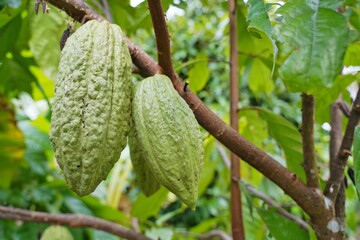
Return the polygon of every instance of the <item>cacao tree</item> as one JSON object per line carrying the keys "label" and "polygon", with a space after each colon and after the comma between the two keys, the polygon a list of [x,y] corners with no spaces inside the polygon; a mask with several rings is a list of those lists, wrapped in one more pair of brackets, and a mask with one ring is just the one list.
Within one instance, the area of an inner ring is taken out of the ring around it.
{"label": "cacao tree", "polygon": [[[355,130],[360,118],[359,70],[360,2],[355,0],[224,1],[208,0],[191,1],[181,0],[116,1],[110,0],[77,1],[73,0],[48,1],[6,0],[0,2],[0,157],[0,219],[0,239],[36,239],[58,225],[68,225],[60,231],[67,232],[68,239],[193,239],[203,238],[245,239],[355,239],[359,236],[358,223],[359,130]],[[107,85],[97,88],[95,76],[102,74],[108,79],[121,75],[128,79],[126,85]],[[130,63],[133,83],[145,86],[140,93],[143,98],[135,104],[130,88]],[[103,29],[90,28],[88,32],[96,41],[91,42],[81,31],[88,23],[107,24]],[[98,105],[87,105],[92,92],[82,92],[93,87],[100,96]],[[141,108],[140,103],[147,104],[151,101],[158,102],[160,115],[152,116],[150,112],[154,107]],[[162,158],[152,152],[160,145],[174,153]],[[76,118],[77,130],[65,135],[60,134]],[[109,133],[117,136],[124,131],[123,139],[105,142]],[[129,145],[119,156],[130,130]],[[124,96],[125,104],[108,104]],[[191,179],[191,187],[177,183]],[[146,77],[157,81],[146,86]],[[158,159],[169,169],[157,167]],[[133,152],[136,147],[142,148],[139,156]],[[90,165],[78,165],[90,159]],[[145,165],[135,164],[146,158]],[[71,108],[74,101],[80,109]],[[200,133],[194,117],[202,128]],[[66,93],[70,83],[73,90]],[[80,198],[73,191],[86,196]],[[86,138],[89,129],[92,138]],[[56,148],[63,144],[69,148]],[[187,208],[182,201],[194,210]]]}

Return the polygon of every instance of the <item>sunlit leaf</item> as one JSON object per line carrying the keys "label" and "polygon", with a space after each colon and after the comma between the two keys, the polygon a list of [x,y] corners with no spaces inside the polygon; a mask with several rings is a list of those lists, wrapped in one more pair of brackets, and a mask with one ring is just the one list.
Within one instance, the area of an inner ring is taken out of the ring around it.
{"label": "sunlit leaf", "polygon": [[335,11],[320,6],[320,1],[300,0],[296,0],[288,2],[276,12],[283,17],[275,27],[277,40],[281,43],[281,54],[284,61],[279,70],[280,76],[289,90],[295,92],[304,92],[316,95],[319,89],[332,87],[335,77],[341,72],[343,59],[348,42],[349,34],[348,26],[345,17]]}
{"label": "sunlit leaf", "polygon": [[210,156],[213,150],[215,145],[215,141],[213,137],[212,136],[209,140],[208,138],[204,144],[205,153],[204,156],[204,165],[202,169],[201,175],[198,188],[198,196],[201,196],[205,191],[208,186],[211,182],[213,180],[217,163],[214,161],[210,161]]}
{"label": "sunlit leaf", "polygon": [[191,69],[188,74],[189,87],[196,93],[204,88],[208,80],[210,73],[208,66],[208,62],[207,57],[205,53],[200,53],[196,56],[196,60],[198,60]]}
{"label": "sunlit leaf", "polygon": [[132,206],[131,213],[132,216],[136,217],[141,221],[142,221],[148,218],[148,217],[156,215],[160,209],[166,199],[168,194],[168,190],[163,187],[161,187],[155,194],[149,197],[146,197],[143,193],[139,194],[139,195],[136,200]]}
{"label": "sunlit leaf", "polygon": [[247,20],[249,24],[248,27],[248,31],[254,36],[261,39],[262,38],[266,37],[270,40],[273,46],[273,68],[272,68],[274,71],[276,57],[278,50],[275,41],[272,36],[272,27],[271,23],[267,14],[267,9],[265,4],[263,0],[249,0],[248,5],[250,6],[248,12]]}
{"label": "sunlit leaf", "polygon": [[303,160],[302,153],[302,141],[301,136],[299,132],[295,126],[283,117],[263,108],[259,108],[260,115],[266,120],[270,134],[277,142],[285,152],[287,167],[297,175],[300,179],[305,180],[305,176],[304,171],[302,165]]}
{"label": "sunlit leaf", "polygon": [[250,89],[255,93],[268,93],[272,92],[274,88],[274,84],[271,78],[271,71],[260,59],[256,58],[248,61],[250,61],[249,67],[250,65],[250,71],[248,79],[248,84]]}
{"label": "sunlit leaf", "polygon": [[344,61],[344,65],[347,66],[360,66],[360,57],[359,59],[360,53],[360,44],[359,42],[355,42],[357,43],[350,44],[347,49]]}

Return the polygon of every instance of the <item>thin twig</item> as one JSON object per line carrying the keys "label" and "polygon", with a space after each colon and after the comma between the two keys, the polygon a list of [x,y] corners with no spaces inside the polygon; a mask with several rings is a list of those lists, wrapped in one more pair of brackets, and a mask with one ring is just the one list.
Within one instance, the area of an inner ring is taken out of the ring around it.
{"label": "thin twig", "polygon": [[67,225],[71,227],[88,227],[104,231],[126,239],[141,239],[146,240],[148,238],[141,234],[129,229],[123,227],[115,223],[98,218],[94,217],[77,214],[51,214],[49,213],[32,211],[14,208],[2,206],[0,206],[0,219],[18,220],[34,222],[50,223],[53,224]]}
{"label": "thin twig", "polygon": [[[237,0],[228,0],[229,15],[230,29],[230,77],[229,75],[230,83],[230,124],[232,128],[238,132],[238,106],[239,98],[238,75],[238,59],[237,22],[237,16],[236,11],[237,7]],[[230,178],[231,200],[231,216],[232,236],[237,239],[241,240],[245,240],[244,223],[243,225],[242,209],[241,192],[238,184],[241,178],[240,173],[240,159],[235,153],[231,153],[231,174]]]}
{"label": "thin twig", "polygon": [[296,223],[302,228],[305,230],[309,231],[309,225],[303,220],[291,214],[287,211],[282,208],[281,206],[268,196],[261,192],[257,190],[252,186],[244,181],[242,181],[244,184],[247,190],[254,196],[262,200],[270,206],[275,208],[277,213],[290,220]]}
{"label": "thin twig", "polygon": [[[248,191],[253,195],[257,197],[265,202],[270,206],[274,207],[276,209],[277,213],[283,216],[288,219],[293,221],[296,223],[301,227],[306,230],[309,230],[309,226],[306,222],[299,218],[291,214],[282,208],[281,206],[268,196],[261,192],[255,189],[254,187],[247,183],[243,180],[240,181],[245,185],[245,186]],[[230,160],[227,154],[225,149],[218,143],[216,143],[217,150],[218,150],[226,166],[230,169]]]}
{"label": "thin twig", "polygon": [[307,183],[308,186],[313,188],[320,189],[320,185],[318,171],[315,148],[314,143],[314,129],[315,101],[313,95],[308,95],[304,93],[302,96],[302,137],[303,149],[304,167],[306,175]]}
{"label": "thin twig", "polygon": [[218,230],[214,230],[204,234],[199,234],[195,236],[198,238],[204,240],[220,239],[221,240],[232,240],[232,239],[229,235],[222,231]]}
{"label": "thin twig", "polygon": [[[297,202],[309,215],[320,216],[326,211],[322,198],[315,192],[310,189],[292,172],[283,166],[270,156],[241,136],[236,131],[226,124],[215,114],[190,90],[183,92],[184,83],[177,76],[173,80],[173,84],[178,93],[187,103],[193,111],[198,122],[202,126],[211,134],[232,151],[275,183]],[[80,3],[75,0],[48,0],[48,2],[63,10],[76,20],[81,21],[85,14],[89,13],[86,18],[99,20],[104,19],[92,10],[84,3]],[[126,37],[124,38],[128,45],[133,62],[141,70],[141,75],[145,77],[153,75],[158,72],[159,66],[153,59]]]}
{"label": "thin twig", "polygon": [[102,0],[103,10],[106,16],[106,18],[109,22],[113,22],[113,18],[111,12],[111,11],[108,4],[108,0]]}
{"label": "thin twig", "polygon": [[159,64],[162,69],[164,74],[166,75],[172,80],[176,79],[176,74],[173,67],[172,63],[170,45],[170,37],[167,26],[166,21],[165,14],[162,7],[161,0],[148,0],[148,5],[152,20],[155,34],[156,38],[158,56],[158,60]]}
{"label": "thin twig", "polygon": [[337,155],[337,160],[333,162],[330,166],[330,177],[325,188],[324,194],[333,202],[335,202],[337,196],[344,178],[344,172],[347,162],[349,155],[351,155],[351,149],[353,141],[354,135],[354,130],[360,119],[360,88],[353,104],[349,119],[340,149]]}

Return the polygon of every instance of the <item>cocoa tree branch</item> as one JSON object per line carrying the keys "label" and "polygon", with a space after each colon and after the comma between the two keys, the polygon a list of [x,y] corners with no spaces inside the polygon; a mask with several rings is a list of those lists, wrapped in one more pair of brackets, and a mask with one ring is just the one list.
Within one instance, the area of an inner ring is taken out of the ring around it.
{"label": "cocoa tree branch", "polygon": [[[173,81],[173,85],[181,97],[186,101],[193,111],[198,122],[202,126],[230,150],[259,171],[275,183],[297,202],[309,215],[320,216],[325,209],[323,200],[321,196],[307,187],[295,174],[283,166],[270,156],[252,144],[224,122],[215,114],[190,90],[184,91],[184,84],[177,75]],[[142,76],[150,76],[158,72],[159,67],[157,63],[148,55],[125,36],[129,49],[134,64],[139,68]],[[77,20],[82,19],[84,15],[89,8],[84,8],[84,3],[72,0],[48,0],[48,2],[62,9],[71,14],[70,16]],[[98,14],[92,13],[87,16],[93,16],[97,19],[101,19]],[[69,6],[70,1],[75,6]]]}
{"label": "cocoa tree branch", "polygon": [[125,228],[115,223],[98,218],[94,217],[77,214],[53,214],[42,212],[33,211],[20,209],[10,207],[0,206],[0,219],[17,220],[56,224],[63,225],[67,225],[71,227],[88,227],[104,231],[126,239],[140,239],[145,240],[150,239],[145,236],[130,229]]}
{"label": "cocoa tree branch", "polygon": [[176,76],[172,63],[170,45],[170,37],[167,26],[164,12],[162,7],[161,0],[148,0],[148,5],[153,24],[153,26],[156,38],[157,50],[158,56],[158,60],[159,64],[163,71],[163,73],[173,80]]}
{"label": "cocoa tree branch", "polygon": [[342,183],[344,178],[344,172],[347,162],[349,155],[351,155],[351,149],[353,141],[354,135],[354,130],[360,119],[360,88],[359,90],[351,110],[348,123],[346,129],[345,134],[342,141],[341,146],[338,152],[336,161],[333,161],[330,165],[330,176],[325,188],[324,194],[334,203],[339,192]]}
{"label": "cocoa tree branch", "polygon": [[[237,1],[235,0],[229,0],[228,3],[229,12],[230,32],[230,85],[230,124],[233,129],[238,132],[238,106],[239,98],[238,75],[238,56],[237,52],[238,50],[237,43],[238,45],[237,36],[237,15],[236,11]],[[235,153],[231,153],[231,166],[230,170],[231,174],[230,179],[231,199],[231,217],[232,235],[234,238],[244,240],[245,236],[243,220],[242,213],[242,209],[241,192],[239,186],[239,182],[241,178],[240,173],[240,159]]]}
{"label": "cocoa tree branch", "polygon": [[[342,100],[340,95],[338,99],[335,103],[334,102],[331,106],[330,124],[331,128],[330,135],[330,152],[329,150],[330,158],[330,168],[333,168],[336,163],[338,154],[343,136],[342,131],[342,119],[344,111],[342,106],[346,106],[346,109],[348,109],[346,104]],[[340,229],[344,229],[345,223],[345,203],[346,199],[345,192],[345,185],[344,182],[341,186],[335,202],[335,215],[339,221],[340,225]],[[344,230],[340,230],[338,234],[340,239],[344,239],[345,235]],[[346,111],[350,114],[350,110]]]}
{"label": "cocoa tree branch", "polygon": [[314,143],[314,139],[315,103],[314,96],[303,93],[302,96],[302,135],[303,151],[304,167],[306,175],[307,185],[310,187],[320,189],[320,185],[318,171],[317,163],[316,154]]}

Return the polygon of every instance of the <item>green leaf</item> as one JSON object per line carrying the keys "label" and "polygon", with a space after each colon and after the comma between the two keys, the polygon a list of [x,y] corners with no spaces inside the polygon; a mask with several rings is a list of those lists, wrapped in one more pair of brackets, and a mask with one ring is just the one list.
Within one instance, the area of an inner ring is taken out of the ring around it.
{"label": "green leaf", "polygon": [[344,65],[347,66],[359,66],[360,64],[360,57],[359,59],[360,53],[360,42],[355,42],[357,43],[350,44],[347,49],[344,60]]}
{"label": "green leaf", "polygon": [[209,231],[217,226],[220,221],[220,219],[218,218],[212,218],[208,219],[191,228],[190,231],[190,232],[195,233],[204,233]]}
{"label": "green leaf", "polygon": [[166,199],[168,194],[168,190],[163,187],[161,187],[155,194],[149,197],[147,197],[142,193],[140,193],[138,197],[132,206],[131,213],[132,216],[136,217],[141,221],[145,220],[149,217],[156,215],[160,209]]}
{"label": "green leaf", "polygon": [[333,10],[335,11],[340,7],[341,7],[344,2],[344,0],[339,0],[333,1],[335,0],[318,0],[318,1],[320,5],[320,7],[328,8]]}
{"label": "green leaf", "polygon": [[66,195],[64,198],[64,205],[69,209],[71,213],[76,213],[91,216],[93,216],[93,214],[91,210],[86,206],[84,202],[81,201],[81,200],[70,195]]}
{"label": "green leaf", "polygon": [[21,27],[21,23],[22,23],[20,14],[17,14],[9,23],[4,26],[0,28],[0,37],[1,41],[0,48],[0,59],[2,59],[8,51],[11,51],[17,40],[19,35],[19,30]]}
{"label": "green leaf", "polygon": [[360,78],[360,74],[356,74],[358,75],[340,75],[335,79],[333,87],[329,89],[320,89],[315,100],[316,108],[315,106],[316,111],[316,115],[315,117],[317,122],[321,124],[325,122],[330,122],[330,116],[329,112],[330,106],[333,102],[335,102],[341,92],[342,94],[343,99],[347,99],[344,97],[349,93],[346,89],[350,84]]}
{"label": "green leaf", "polygon": [[287,166],[289,170],[293,171],[299,178],[305,181],[305,176],[304,171],[302,165],[303,160],[302,151],[302,141],[301,136],[297,128],[291,123],[287,120],[281,116],[274,113],[266,109],[258,108],[261,116],[266,120],[270,134],[277,142],[281,147],[285,153]]}
{"label": "green leaf", "polygon": [[37,240],[38,238],[38,223],[26,222],[25,222],[15,231],[13,239],[11,240],[21,240],[25,239],[32,240]]}
{"label": "green leaf", "polygon": [[40,14],[35,16],[34,12],[31,8],[30,12],[33,14],[30,20],[31,38],[29,42],[29,45],[35,59],[38,64],[47,76],[51,79],[55,80],[59,61],[60,57],[60,40],[62,36],[64,30],[67,28],[65,20],[68,16],[62,11],[51,11],[50,14]]}
{"label": "green leaf", "polygon": [[309,235],[307,231],[303,230],[299,225],[292,221],[277,214],[274,209],[266,210],[261,208],[257,208],[257,211],[268,227],[271,234],[276,240],[290,240],[288,239],[297,240],[307,240],[309,239]]}
{"label": "green leaf", "polygon": [[278,9],[277,14],[282,16],[281,21],[275,26],[277,39],[281,44],[281,55],[284,61],[279,70],[280,77],[284,82],[289,91],[296,92],[304,92],[315,95],[318,93],[318,89],[325,88],[330,88],[333,84],[335,77],[340,73],[345,52],[349,39],[349,33],[347,21],[344,16],[332,10],[320,6],[319,1],[303,0],[294,0],[286,3],[285,5]]}
{"label": "green leaf", "polygon": [[263,147],[263,140],[267,138],[268,136],[268,132],[266,123],[262,117],[260,116],[258,111],[254,111],[253,109],[242,109],[239,113],[239,126],[240,134],[243,136],[252,143],[258,147],[262,149]]}
{"label": "green leaf", "polygon": [[86,196],[81,198],[81,199],[90,209],[96,216],[113,222],[116,222],[126,227],[130,227],[131,223],[129,219],[124,213],[113,208],[107,205],[103,205],[98,199],[90,195]]}
{"label": "green leaf", "polygon": [[354,171],[355,173],[355,184],[359,201],[360,199],[360,128],[358,125],[355,129],[354,135],[353,152]]}
{"label": "green leaf", "polygon": [[208,62],[207,57],[205,53],[198,53],[196,57],[196,60],[198,60],[191,69],[188,74],[189,87],[196,93],[204,88],[209,78],[210,74],[210,72],[208,66]]}
{"label": "green leaf", "polygon": [[255,58],[253,59],[249,59],[250,64],[248,65],[251,67],[249,75],[248,84],[250,89],[255,93],[268,93],[272,92],[274,88],[274,84],[271,78],[271,71],[259,58]]}
{"label": "green leaf", "polygon": [[[18,13],[22,10],[21,8],[13,9],[7,6],[4,7],[4,8],[0,10],[0,28],[1,28],[9,22],[14,18],[18,16]],[[0,5],[1,7],[1,4]],[[1,0],[0,1],[1,2]]]}
{"label": "green leaf", "polygon": [[273,48],[273,70],[274,72],[276,58],[278,50],[275,40],[272,36],[272,26],[268,16],[266,6],[263,0],[249,0],[248,3],[249,7],[247,19],[248,23],[249,23],[248,27],[248,31],[254,36],[258,38],[262,38],[266,37],[271,41]]}
{"label": "green leaf", "polygon": [[198,196],[200,196],[204,193],[208,186],[210,184],[214,177],[215,171],[217,164],[215,161],[210,161],[210,157],[215,145],[215,141],[213,137],[209,138],[204,144],[205,153],[204,156],[204,164],[200,178],[198,189]]}
{"label": "green leaf", "polygon": [[0,93],[8,95],[15,94],[22,92],[26,92],[31,93],[32,90],[31,83],[36,81],[36,80],[29,70],[23,66],[18,62],[14,59],[5,58],[2,62],[0,60],[0,76],[2,76],[0,79]]}

